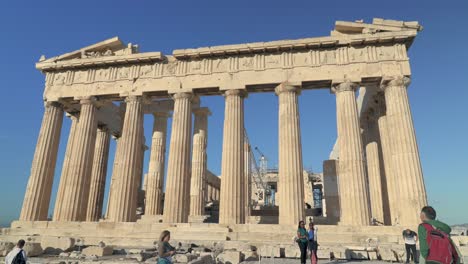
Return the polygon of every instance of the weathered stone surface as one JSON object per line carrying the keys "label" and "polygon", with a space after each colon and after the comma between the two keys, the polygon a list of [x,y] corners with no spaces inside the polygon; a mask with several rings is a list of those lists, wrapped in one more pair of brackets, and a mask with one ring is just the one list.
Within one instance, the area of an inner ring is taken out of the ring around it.
{"label": "weathered stone surface", "polygon": [[87,256],[89,256],[94,255],[99,257],[102,256],[108,256],[113,254],[113,247],[109,246],[100,247],[96,246],[91,246],[84,249],[83,249],[82,253]]}
{"label": "weathered stone surface", "polygon": [[173,258],[174,262],[179,263],[187,263],[197,258],[197,255],[189,253],[185,253],[187,254],[177,254],[173,256]]}
{"label": "weathered stone surface", "polygon": [[270,245],[262,245],[258,250],[258,254],[262,257],[280,257],[280,251],[279,247]]}
{"label": "weathered stone surface", "polygon": [[300,256],[300,250],[298,246],[299,245],[286,245],[288,246],[284,246],[285,257],[288,258],[299,258]]}
{"label": "weathered stone surface", "polygon": [[241,262],[241,253],[238,251],[224,251],[224,252],[217,256],[217,260],[222,263],[225,264],[237,264]]}
{"label": "weathered stone surface", "polygon": [[32,257],[38,256],[43,254],[43,248],[42,248],[40,243],[32,242],[27,242],[23,248],[24,251],[26,252],[27,256]]}
{"label": "weathered stone surface", "polygon": [[70,254],[71,253],[63,252],[59,254],[59,257],[64,258],[68,258]]}
{"label": "weathered stone surface", "polygon": [[10,242],[0,242],[0,256],[5,256],[16,246],[12,243]]}
{"label": "weathered stone surface", "polygon": [[72,250],[75,244],[75,240],[74,238],[66,237],[50,237],[46,236],[41,238],[41,245],[45,252],[48,253],[54,253],[58,252],[57,254],[63,251],[67,251]]}
{"label": "weathered stone surface", "polygon": [[380,256],[381,260],[388,261],[396,261],[398,260],[396,255],[394,251],[389,248],[379,248],[378,251],[378,255]]}
{"label": "weathered stone surface", "polygon": [[211,254],[205,254],[207,255],[202,255],[198,258],[187,263],[192,264],[212,264],[217,263],[214,260],[214,259]]}
{"label": "weathered stone surface", "polygon": [[368,254],[369,260],[377,260],[379,259],[378,255],[376,251],[369,251],[367,252]]}
{"label": "weathered stone surface", "polygon": [[82,258],[82,255],[80,251],[74,251],[70,253],[69,257],[71,258],[75,258],[79,259],[77,258]]}

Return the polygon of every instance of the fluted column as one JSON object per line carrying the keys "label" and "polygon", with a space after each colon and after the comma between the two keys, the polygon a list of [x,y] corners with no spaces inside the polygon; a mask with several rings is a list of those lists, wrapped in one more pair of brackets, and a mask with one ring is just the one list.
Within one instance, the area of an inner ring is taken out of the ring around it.
{"label": "fluted column", "polygon": [[163,219],[164,223],[184,223],[188,221],[189,206],[188,202],[190,178],[190,158],[191,136],[191,101],[194,96],[190,93],[178,93],[173,96],[174,101],[174,109],[168,163],[165,197]]}
{"label": "fluted column", "polygon": [[240,224],[245,223],[245,200],[244,191],[245,191],[244,176],[244,98],[246,94],[244,90],[229,90],[225,92],[225,111],[223,137],[223,147],[221,173],[221,186],[219,219],[219,223],[227,225],[232,224]]}
{"label": "fluted column", "polygon": [[278,179],[278,189],[280,194],[279,219],[279,224],[286,225],[293,225],[304,219],[305,214],[304,211],[305,206],[304,201],[304,185],[300,123],[298,105],[298,93],[301,91],[296,87],[286,84],[282,84],[276,87],[275,91],[278,97],[279,103],[279,142]]}
{"label": "fluted column", "polygon": [[396,225],[398,222],[399,200],[399,196],[398,183],[393,173],[391,144],[390,141],[387,126],[387,118],[385,114],[385,106],[381,104],[378,110],[379,110],[378,125],[381,150],[380,160],[380,164],[383,164],[384,174],[385,174],[387,197],[388,195],[388,201],[387,224],[392,225]]}
{"label": "fluted column", "polygon": [[191,181],[190,188],[190,216],[200,216],[205,214],[205,201],[206,180],[207,158],[206,150],[207,144],[207,117],[211,114],[208,108],[198,108],[193,111],[195,117],[193,142],[192,153]]}
{"label": "fluted column", "polygon": [[200,216],[205,214],[204,205],[204,196],[203,187],[205,178],[206,168],[206,140],[205,131],[200,131],[194,135],[193,142],[192,167],[191,171],[190,200],[190,216]]}
{"label": "fluted column", "polygon": [[165,164],[166,142],[167,128],[167,120],[170,114],[163,112],[154,113],[154,119],[151,150],[149,165],[149,169],[147,174],[145,215],[161,215],[163,211],[163,206],[162,202],[163,194],[164,172]]}
{"label": "fluted column", "polygon": [[111,136],[113,137],[116,142],[116,146],[114,155],[114,159],[112,171],[112,174],[109,186],[109,194],[108,196],[106,210],[105,219],[109,219],[109,213],[113,211],[110,207],[114,204],[110,202],[113,200],[112,194],[115,193],[114,188],[115,184],[118,180],[116,179],[117,175],[115,172],[116,172],[116,168],[118,164],[118,158],[120,157],[119,153],[120,147],[119,148],[120,137],[116,135]]}
{"label": "fluted column", "polygon": [[119,140],[116,161],[117,162],[114,166],[113,179],[110,196],[112,199],[110,202],[109,220],[117,222],[132,222],[136,220],[136,216],[138,184],[138,166],[141,166],[141,158],[143,158],[141,154],[142,148],[143,113],[142,108],[142,100],[141,96],[129,96],[125,99],[127,104],[121,138]]}
{"label": "fluted column", "polygon": [[379,146],[380,144],[378,128],[376,117],[374,111],[370,111],[365,118],[363,126],[364,128],[364,134],[367,171],[369,192],[371,207],[371,217],[384,224],[383,196],[382,180],[380,159],[379,156]]}
{"label": "fluted column", "polygon": [[103,127],[100,127],[97,132],[95,149],[94,152],[94,158],[92,167],[90,187],[88,203],[86,217],[86,221],[97,221],[101,218],[102,214],[103,203],[107,171],[110,140],[110,134],[107,128]]}
{"label": "fluted column", "polygon": [[365,176],[365,170],[363,156],[363,147],[359,123],[357,105],[355,96],[356,84],[349,82],[333,84],[332,90],[336,95],[337,126],[339,150],[339,194],[341,211],[340,214],[340,224],[345,225],[354,225],[356,226],[369,225],[370,221],[370,216],[368,200],[367,187]]}
{"label": "fluted column", "polygon": [[385,94],[387,123],[392,149],[392,157],[393,175],[396,179],[398,183],[397,187],[399,191],[399,223],[404,226],[410,227],[415,226],[419,223],[419,218],[418,213],[427,203],[426,193],[419,154],[407,92],[407,87],[411,81],[408,77],[400,76],[383,78],[381,87]]}
{"label": "fluted column", "polygon": [[45,110],[31,168],[31,172],[26,190],[21,213],[20,220],[25,221],[46,221],[49,207],[51,192],[54,174],[56,164],[57,154],[63,120],[63,110],[60,104],[53,102],[47,102],[45,105]]}
{"label": "fluted column", "polygon": [[97,128],[97,117],[96,115],[97,109],[95,105],[95,98],[91,97],[80,100],[81,110],[73,145],[70,161],[69,168],[66,175],[62,175],[61,182],[65,181],[59,185],[63,187],[63,200],[58,201],[60,210],[57,216],[53,216],[55,221],[82,221],[86,219],[86,215],[89,193],[89,187],[94,154],[94,149],[96,140]]}
{"label": "fluted column", "polygon": [[244,138],[244,175],[245,193],[244,191],[245,199],[245,213],[246,223],[248,223],[248,220],[251,214],[251,189],[252,191],[251,185],[250,158],[250,146],[246,138]]}
{"label": "fluted column", "polygon": [[[65,154],[62,167],[61,178],[59,179],[65,178],[69,171],[70,167],[70,160],[74,149],[73,144],[75,139],[75,135],[77,130],[78,121],[79,117],[79,113],[71,114],[67,114],[71,120],[71,125]],[[65,185],[65,181],[60,180],[58,191],[56,197],[54,209],[53,219],[56,220],[61,211],[62,203],[64,197]]]}

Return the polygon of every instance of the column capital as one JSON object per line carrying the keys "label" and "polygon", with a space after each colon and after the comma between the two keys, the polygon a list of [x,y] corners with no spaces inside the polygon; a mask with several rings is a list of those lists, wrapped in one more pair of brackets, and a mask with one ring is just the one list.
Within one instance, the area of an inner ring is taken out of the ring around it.
{"label": "column capital", "polygon": [[208,107],[199,107],[201,108],[196,108],[192,110],[193,114],[197,116],[210,116],[212,114]]}
{"label": "column capital", "polygon": [[293,92],[300,95],[301,91],[300,87],[294,86],[290,84],[286,83],[280,83],[275,89],[275,94],[278,95],[284,92]]}
{"label": "column capital", "polygon": [[244,98],[248,96],[248,94],[246,90],[242,89],[234,89],[232,90],[226,90],[224,94],[225,97],[234,96],[239,96]]}
{"label": "column capital", "polygon": [[125,97],[125,103],[134,102],[141,102],[142,100],[142,96],[132,95],[128,95],[130,96]]}
{"label": "column capital", "polygon": [[341,82],[332,83],[331,92],[336,94],[337,93],[347,91],[351,91],[355,92],[359,86],[358,83],[348,81],[345,81]]}
{"label": "column capital", "polygon": [[106,126],[108,125],[102,124],[98,124],[98,130],[102,131],[103,132],[108,132],[110,131],[108,127]]}
{"label": "column capital", "polygon": [[58,107],[63,109],[63,104],[59,103],[61,102],[55,101],[44,101],[44,106],[45,108],[52,107]]}
{"label": "column capital", "polygon": [[81,105],[91,104],[96,105],[97,101],[97,98],[93,96],[88,96],[84,97],[79,97],[77,98],[79,101]]}
{"label": "column capital", "polygon": [[381,90],[385,91],[386,88],[396,86],[402,86],[406,88],[410,85],[411,81],[411,78],[407,76],[384,76],[381,81],[380,88]]}
{"label": "column capital", "polygon": [[181,93],[176,93],[172,95],[172,97],[174,100],[183,99],[187,99],[192,100],[194,97],[193,93],[189,92],[179,92]]}

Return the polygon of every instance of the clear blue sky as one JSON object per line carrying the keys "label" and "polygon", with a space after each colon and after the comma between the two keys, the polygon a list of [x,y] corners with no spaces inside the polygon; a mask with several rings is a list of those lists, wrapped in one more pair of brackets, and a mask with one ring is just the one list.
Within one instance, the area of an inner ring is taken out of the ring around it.
{"label": "clear blue sky", "polygon": [[[160,51],[170,55],[173,49],[261,41],[327,36],[337,20],[364,19],[367,23],[374,17],[409,21],[418,20],[424,27],[424,31],[419,34],[409,53],[413,76],[409,94],[430,204],[434,205],[441,219],[451,224],[468,223],[468,136],[467,82],[468,68],[468,1],[311,1],[249,1],[34,1],[4,1],[0,7],[0,45],[1,51],[0,74],[2,97],[0,108],[0,224],[4,225],[18,218],[43,113],[42,95],[44,87],[44,76],[33,67],[42,53],[50,58],[117,35],[123,40],[140,45],[141,51]],[[320,172],[323,159],[327,159],[336,137],[335,97],[326,90],[302,92],[300,103],[304,166]],[[274,94],[255,94],[245,100],[246,125],[252,144],[259,147],[268,157],[271,165],[277,164],[277,99]],[[224,102],[222,97],[202,98],[202,103],[212,109],[213,114],[209,120],[208,164],[211,171],[220,173]],[[53,208],[70,122],[67,118],[63,127],[51,206]],[[145,136],[150,139],[152,116],[145,116]],[[109,166],[110,171],[115,147],[112,142]],[[147,171],[149,152],[145,157],[145,171]]]}

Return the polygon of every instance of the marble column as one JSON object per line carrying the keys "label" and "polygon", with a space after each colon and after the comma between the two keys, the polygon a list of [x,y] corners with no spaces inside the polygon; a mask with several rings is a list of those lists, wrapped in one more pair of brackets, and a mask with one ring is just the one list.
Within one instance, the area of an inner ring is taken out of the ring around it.
{"label": "marble column", "polygon": [[57,216],[53,216],[55,221],[84,221],[86,218],[86,214],[89,195],[89,187],[95,147],[97,131],[97,109],[94,96],[80,100],[81,108],[80,115],[75,133],[72,152],[70,158],[69,168],[66,175],[62,175],[60,187],[63,187],[63,200],[58,201],[60,210]]}
{"label": "marble column", "polygon": [[107,207],[105,217],[105,219],[109,219],[109,213],[112,211],[111,206],[114,204],[110,202],[114,199],[113,198],[112,196],[115,191],[114,190],[115,182],[119,181],[116,179],[117,175],[115,172],[118,164],[118,158],[120,157],[119,152],[120,149],[119,144],[120,140],[120,136],[116,135],[111,136],[113,137],[116,142],[116,146],[114,155],[114,159],[112,171],[112,174],[109,186],[109,193],[107,201]]}
{"label": "marble column", "polygon": [[207,185],[207,202],[211,202],[215,199],[211,198],[213,197],[213,189],[211,185]]}
{"label": "marble column", "polygon": [[380,144],[377,118],[374,111],[370,110],[364,118],[363,126],[364,128],[364,134],[366,159],[368,182],[369,194],[369,198],[371,206],[371,217],[384,224],[383,195],[381,167],[379,152]]}
{"label": "marble column", "polygon": [[248,223],[249,218],[251,214],[251,209],[252,205],[251,200],[251,189],[252,191],[251,184],[250,157],[250,146],[248,142],[247,138],[244,138],[244,175],[245,193],[244,191],[245,197],[245,213],[246,223]]}
{"label": "marble column", "polygon": [[225,111],[223,137],[223,149],[222,156],[220,198],[219,223],[224,225],[237,224],[241,224],[245,223],[245,197],[244,192],[245,190],[244,167],[244,98],[247,93],[243,90],[229,90],[225,92]]}
{"label": "marble column", "polygon": [[88,203],[86,217],[86,221],[97,221],[101,218],[102,214],[104,196],[106,177],[107,174],[108,158],[110,142],[110,133],[106,127],[100,127],[97,132],[95,149],[94,152],[94,158],[92,167],[90,187]]}
{"label": "marble column", "polygon": [[123,128],[121,137],[119,141],[116,159],[117,164],[114,165],[113,180],[110,197],[112,197],[109,214],[109,220],[117,222],[134,222],[136,218],[138,184],[137,179],[139,178],[138,173],[138,166],[141,166],[141,156],[143,137],[142,139],[143,121],[142,96],[130,96],[126,97],[126,109]]}
{"label": "marble column", "polygon": [[[74,148],[73,145],[77,128],[79,116],[79,113],[69,114],[67,112],[67,116],[70,117],[71,123],[67,145],[65,154],[62,167],[61,177],[60,179],[67,177],[68,172],[70,169],[70,161],[72,153]],[[57,192],[54,209],[53,220],[56,221],[58,217],[61,212],[62,203],[64,196],[65,186],[66,182],[61,180],[59,184],[58,192]]]}
{"label": "marble column", "polygon": [[206,170],[206,138],[205,131],[200,131],[194,135],[193,140],[192,168],[191,172],[190,197],[190,216],[200,216],[205,215],[205,210],[203,187],[205,178]]}
{"label": "marble column", "polygon": [[278,192],[280,193],[279,218],[279,224],[284,225],[296,225],[300,220],[304,220],[305,214],[304,210],[305,206],[304,199],[304,182],[302,156],[301,136],[298,103],[298,98],[299,88],[285,84],[281,84],[274,89],[279,101],[279,146],[278,181]]}
{"label": "marble column", "polygon": [[192,113],[191,108],[193,95],[190,93],[178,93],[173,96],[174,102],[174,106],[172,128],[169,151],[166,185],[163,218],[164,223],[184,223],[188,221],[189,198],[189,194],[188,189],[190,182],[190,160],[191,138],[191,125]]}
{"label": "marble column", "polygon": [[336,94],[337,130],[339,149],[339,173],[338,177],[339,185],[340,209],[341,207],[340,218],[340,224],[345,225],[364,226],[370,224],[370,216],[366,182],[365,177],[365,171],[363,155],[363,145],[361,136],[355,92],[358,84],[348,82],[339,83],[333,84],[332,91]]}
{"label": "marble column", "polygon": [[31,171],[26,190],[20,217],[20,221],[46,221],[49,207],[51,192],[56,162],[62,124],[63,122],[63,110],[60,104],[55,102],[45,102],[45,109],[39,134],[32,164]]}
{"label": "marble column", "polygon": [[398,183],[392,171],[392,156],[391,145],[387,127],[387,118],[385,114],[385,110],[384,99],[383,103],[379,105],[378,111],[379,113],[378,122],[377,120],[378,126],[379,134],[381,150],[380,160],[380,164],[383,164],[384,174],[385,174],[386,188],[388,198],[388,211],[386,217],[387,219],[386,224],[391,225],[396,225],[398,222],[399,200],[399,196]]}
{"label": "marble column", "polygon": [[149,169],[147,175],[146,194],[145,215],[162,215],[163,209],[163,204],[162,202],[163,194],[164,172],[165,166],[166,140],[167,130],[167,120],[170,115],[164,112],[158,112],[153,114],[154,116],[153,132],[149,165]]}
{"label": "marble column", "polygon": [[407,87],[410,82],[410,78],[403,76],[383,78],[381,86],[385,94],[387,123],[392,149],[392,155],[393,175],[396,179],[398,183],[399,197],[399,224],[408,227],[416,226],[420,222],[419,217],[419,213],[422,207],[427,205],[427,200],[426,193],[419,154],[407,92]]}
{"label": "marble column", "polygon": [[192,153],[191,182],[190,187],[190,216],[200,216],[205,215],[205,197],[206,181],[207,159],[206,149],[207,147],[207,129],[208,116],[211,114],[208,108],[198,108],[193,111],[195,117],[193,142]]}

